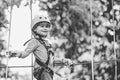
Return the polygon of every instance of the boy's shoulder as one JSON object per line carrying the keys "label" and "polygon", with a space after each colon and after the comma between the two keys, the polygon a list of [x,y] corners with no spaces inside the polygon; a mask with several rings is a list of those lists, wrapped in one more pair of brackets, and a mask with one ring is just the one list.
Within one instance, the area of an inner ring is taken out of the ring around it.
{"label": "boy's shoulder", "polygon": [[51,45],[47,39],[41,40],[38,39],[40,42],[41,43],[45,45],[46,46],[51,46]]}
{"label": "boy's shoulder", "polygon": [[33,38],[32,38],[28,40],[23,44],[24,46],[29,43],[34,43],[32,44],[36,43],[35,44],[37,43],[38,45],[39,41],[37,39]]}
{"label": "boy's shoulder", "polygon": [[32,41],[34,42],[38,42],[46,46],[51,46],[51,45],[47,39],[43,40],[42,40],[38,38],[33,38]]}
{"label": "boy's shoulder", "polygon": [[43,45],[49,48],[53,47],[52,46],[49,42],[48,40],[41,40],[37,38],[32,38],[30,39],[24,43],[24,46],[29,43],[31,44],[32,42],[32,44]]}

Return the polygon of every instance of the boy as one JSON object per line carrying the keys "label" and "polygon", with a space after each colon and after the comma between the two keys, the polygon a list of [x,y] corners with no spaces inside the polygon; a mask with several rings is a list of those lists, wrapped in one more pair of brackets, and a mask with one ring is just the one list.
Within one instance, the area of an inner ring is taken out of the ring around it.
{"label": "boy", "polygon": [[32,32],[34,36],[35,37],[26,42],[28,43],[28,44],[25,50],[23,51],[10,51],[10,56],[13,57],[25,58],[26,57],[31,53],[33,53],[35,57],[34,68],[33,73],[34,77],[38,80],[53,80],[53,73],[54,73],[52,69],[53,65],[53,60],[55,61],[58,61],[67,62],[68,64],[72,62],[68,59],[57,59],[55,60],[54,58],[54,54],[52,50],[51,51],[51,47],[50,44],[44,39],[46,38],[48,33],[50,32],[51,24],[49,19],[48,18],[48,17],[41,15],[40,16],[36,16],[32,21]]}

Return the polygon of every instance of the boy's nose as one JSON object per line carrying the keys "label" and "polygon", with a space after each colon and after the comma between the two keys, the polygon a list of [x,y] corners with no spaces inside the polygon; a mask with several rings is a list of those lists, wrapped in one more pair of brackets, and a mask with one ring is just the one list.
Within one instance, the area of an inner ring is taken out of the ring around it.
{"label": "boy's nose", "polygon": [[44,26],[42,27],[45,29],[48,27]]}
{"label": "boy's nose", "polygon": [[43,28],[48,29],[50,27],[44,26],[43,27]]}
{"label": "boy's nose", "polygon": [[43,28],[44,30],[48,30],[48,29],[45,25]]}

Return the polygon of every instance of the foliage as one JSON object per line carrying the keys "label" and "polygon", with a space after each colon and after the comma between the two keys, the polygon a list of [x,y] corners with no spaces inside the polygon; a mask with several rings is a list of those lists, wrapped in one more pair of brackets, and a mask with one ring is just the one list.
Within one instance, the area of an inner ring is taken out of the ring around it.
{"label": "foliage", "polygon": [[[5,40],[3,39],[5,38],[3,38],[6,33],[6,31],[7,31],[9,27],[8,28],[9,23],[6,17],[6,15],[5,10],[9,10],[7,9],[11,6],[11,2],[10,1],[12,0],[0,0],[0,79],[4,78],[6,74],[5,73],[5,67],[6,67],[5,63],[2,63],[2,61],[5,57],[4,53],[3,55],[4,50],[6,50],[6,45],[7,45]],[[9,69],[8,70],[8,78],[12,77],[11,76],[11,73]],[[12,5],[17,5],[17,2],[16,1],[20,2],[19,1],[21,0],[14,0],[13,2],[15,3]]]}
{"label": "foliage", "polygon": [[[78,63],[85,62],[91,62],[92,59],[91,54],[91,52],[94,56],[94,61],[96,62],[94,65],[95,70],[94,72],[95,80],[112,80],[115,78],[115,74],[111,74],[115,72],[115,68],[116,64],[112,61],[112,63],[106,61],[106,60],[114,60],[115,58],[115,53],[113,52],[116,52],[118,60],[120,58],[119,51],[120,51],[119,47],[120,33],[119,34],[120,28],[120,7],[119,9],[120,4],[119,0],[114,0],[114,4],[111,0],[92,0],[92,10],[90,8],[90,0],[38,0],[40,1],[39,5],[43,10],[47,10],[48,11],[50,16],[51,16],[51,20],[53,27],[52,33],[51,34],[54,38],[58,40],[58,42],[54,44],[54,48],[57,54],[57,55],[61,56],[60,55],[65,53],[65,57],[72,59],[78,62]],[[91,63],[83,63],[85,64],[81,64],[73,66],[73,70],[71,72],[69,80],[92,80],[91,77],[91,72],[92,72],[91,68]],[[1,19],[0,25],[4,27],[5,29],[5,22],[8,22],[5,20],[4,10],[10,6],[10,1],[8,0],[1,0],[2,5],[0,7],[0,15],[2,15],[0,19]],[[12,0],[13,5],[17,5],[19,7],[21,0]],[[117,62],[118,73],[118,77],[116,78],[120,79],[119,74],[120,76],[119,67],[119,62]],[[91,19],[91,15],[92,17],[92,22]],[[76,68],[79,67],[80,69]],[[91,12],[91,10],[92,11],[92,15]],[[113,12],[113,10],[114,11],[114,15]]]}
{"label": "foliage", "polygon": [[[66,57],[77,60],[78,62],[85,61],[91,61],[92,59],[90,56],[91,53],[95,54],[94,55],[94,61],[110,60],[114,60],[115,59],[114,55],[115,57],[114,51],[119,50],[118,36],[120,35],[118,32],[120,30],[119,27],[119,14],[120,9],[118,8],[120,4],[119,5],[119,1],[115,0],[113,4],[112,0],[94,0],[90,3],[92,3],[92,24],[91,23],[91,13],[90,4],[89,0],[49,0],[47,1],[41,0],[41,2],[43,1],[43,4],[47,5],[43,7],[44,10],[48,10],[48,11],[52,17],[53,22],[53,32],[52,36],[63,39],[67,40],[60,45],[59,44],[58,42],[57,45],[56,49],[60,48],[62,51],[64,48],[65,57]],[[111,74],[110,73],[109,75],[110,71],[106,71],[112,69],[112,73],[115,73],[114,68],[115,70],[115,64],[108,64],[106,61],[107,66],[112,66],[105,68],[104,66],[105,73],[101,73],[104,75],[101,75],[95,74],[95,79],[98,80],[107,79],[111,80],[114,79],[115,75]],[[99,70],[103,70],[98,66],[96,67],[101,69]],[[100,66],[104,64],[100,63],[99,63]],[[114,8],[114,15],[113,13],[113,9],[111,8]],[[85,80],[88,80],[86,79],[85,79],[85,75],[83,75]],[[115,36],[114,38],[114,33],[116,33]],[[86,54],[88,56],[83,56]],[[96,72],[98,71],[96,68]],[[91,26],[91,24],[92,25],[92,29]],[[119,55],[118,52],[117,55]],[[97,77],[100,76],[100,78]],[[106,77],[101,77],[104,76]]]}

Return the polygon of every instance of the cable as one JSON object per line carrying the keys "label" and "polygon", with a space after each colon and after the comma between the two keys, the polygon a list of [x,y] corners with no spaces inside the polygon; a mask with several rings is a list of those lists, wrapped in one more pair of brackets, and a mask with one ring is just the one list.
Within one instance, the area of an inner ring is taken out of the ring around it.
{"label": "cable", "polygon": [[91,17],[90,22],[91,30],[90,28],[91,32],[91,52],[92,64],[91,63],[92,69],[92,80],[94,80],[94,53],[92,48],[93,48],[92,42],[93,38],[93,29],[92,25],[93,27],[92,20],[93,20],[92,17],[92,0],[90,0],[90,19]]}
{"label": "cable", "polygon": [[13,8],[12,4],[12,0],[10,2],[10,23],[9,28],[8,41],[7,49],[8,53],[6,53],[7,62],[6,67],[6,73],[5,80],[7,80],[8,72],[8,67],[9,55],[9,49],[10,41],[11,31],[11,27],[12,15],[12,6]]}
{"label": "cable", "polygon": [[114,40],[113,43],[114,51],[115,63],[115,80],[117,80],[117,56],[116,58],[117,55],[115,47],[115,38],[116,40],[115,35],[115,29],[114,18],[115,18],[114,14],[114,10],[113,5],[114,7],[114,2],[115,1],[111,0],[112,2],[111,1],[112,5],[112,11],[113,15],[111,16],[113,16],[112,21],[113,19],[113,33],[114,31],[113,40]]}
{"label": "cable", "polygon": [[[30,0],[30,7],[31,17],[31,21],[30,25],[31,29],[31,39],[32,37],[32,0]],[[33,54],[31,54],[31,60],[32,64],[33,67],[33,58]],[[31,68],[32,72],[33,73],[33,68],[32,66],[32,70]],[[32,80],[33,80],[33,75],[32,73]]]}

